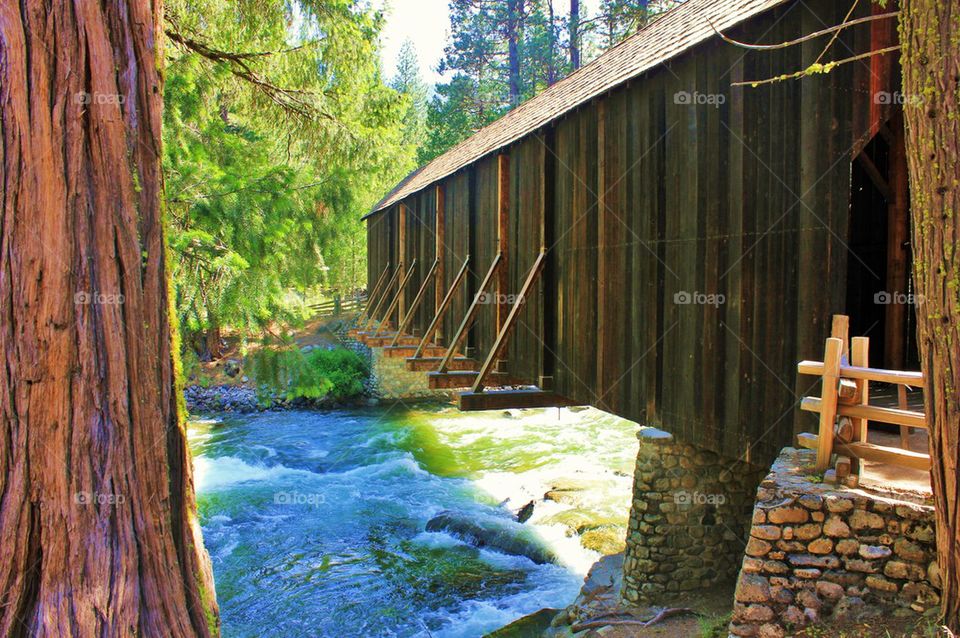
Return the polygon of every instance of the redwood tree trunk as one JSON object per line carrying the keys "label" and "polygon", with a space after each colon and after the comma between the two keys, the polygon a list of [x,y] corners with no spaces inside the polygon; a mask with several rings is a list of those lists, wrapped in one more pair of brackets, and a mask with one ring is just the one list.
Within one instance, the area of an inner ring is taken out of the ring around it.
{"label": "redwood tree trunk", "polygon": [[914,275],[918,297],[918,327],[921,358],[926,382],[925,408],[930,420],[930,452],[933,462],[931,474],[937,517],[937,538],[945,623],[954,631],[960,630],[960,491],[958,469],[960,462],[960,294],[960,162],[960,39],[960,5],[940,0],[903,0],[901,18],[902,61],[913,228]]}
{"label": "redwood tree trunk", "polygon": [[161,161],[162,57],[158,40],[162,10],[159,0],[0,2],[0,163],[0,476],[0,636],[212,636],[220,631],[212,577],[196,518],[192,474],[174,371],[165,249],[161,218]]}

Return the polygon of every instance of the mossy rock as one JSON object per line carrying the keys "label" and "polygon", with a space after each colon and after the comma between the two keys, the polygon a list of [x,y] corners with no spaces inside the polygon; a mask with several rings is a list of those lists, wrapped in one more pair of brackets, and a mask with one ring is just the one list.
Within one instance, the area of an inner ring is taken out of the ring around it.
{"label": "mossy rock", "polygon": [[549,608],[545,608],[523,617],[491,633],[485,635],[484,638],[540,638],[545,631],[549,629],[553,619],[561,610]]}
{"label": "mossy rock", "polygon": [[597,552],[602,555],[609,555],[618,553],[624,551],[625,547],[624,528],[605,526],[587,530],[580,536],[581,544],[586,548]]}

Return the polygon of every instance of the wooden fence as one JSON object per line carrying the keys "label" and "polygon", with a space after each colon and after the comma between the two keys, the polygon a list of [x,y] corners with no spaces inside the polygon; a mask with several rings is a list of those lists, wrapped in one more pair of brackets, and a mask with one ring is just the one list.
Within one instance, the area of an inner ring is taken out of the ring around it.
{"label": "wooden fence", "polygon": [[[924,413],[907,409],[906,386],[923,387],[923,376],[921,372],[869,368],[869,338],[856,336],[847,348],[848,316],[836,315],[833,319],[831,337],[826,340],[823,361],[801,361],[798,365],[798,374],[818,376],[822,378],[821,397],[806,397],[802,399],[801,409],[819,414],[819,431],[817,435],[806,433],[798,435],[798,445],[817,451],[816,469],[821,472],[829,467],[832,454],[836,453],[857,461],[851,469],[859,474],[864,460],[918,469],[930,470],[930,458],[928,454],[911,451],[908,445],[909,428],[927,428],[928,424]],[[870,421],[900,425],[900,449],[868,443],[868,426]],[[898,387],[899,408],[877,406],[870,403],[870,382],[894,384]]]}
{"label": "wooden fence", "polygon": [[359,311],[363,308],[368,297],[364,294],[362,295],[356,295],[345,298],[337,295],[332,299],[315,304],[311,304],[309,308],[314,311],[320,316],[334,316],[342,313]]}

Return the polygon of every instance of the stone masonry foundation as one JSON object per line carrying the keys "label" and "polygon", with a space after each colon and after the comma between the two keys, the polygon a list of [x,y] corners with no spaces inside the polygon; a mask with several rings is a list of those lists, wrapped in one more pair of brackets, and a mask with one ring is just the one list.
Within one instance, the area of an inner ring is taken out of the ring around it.
{"label": "stone masonry foundation", "polygon": [[449,400],[455,393],[450,390],[438,390],[429,388],[428,373],[420,371],[410,371],[406,369],[406,363],[404,358],[393,358],[384,356],[382,348],[371,348],[371,367],[379,397],[386,400],[425,399],[432,399]]}
{"label": "stone masonry foundation", "polygon": [[755,467],[736,460],[727,459],[693,445],[678,443],[669,433],[653,428],[644,428],[637,434],[640,442],[634,479],[634,492],[626,543],[622,597],[629,603],[651,602],[677,593],[705,589],[722,582],[732,583],[736,577],[749,528],[754,491],[763,473]]}
{"label": "stone masonry foundation", "polygon": [[813,477],[814,451],[785,448],[758,489],[752,527],[737,585],[730,635],[740,637],[782,638],[811,623],[862,619],[871,616],[919,614],[939,604],[939,573],[936,560],[934,507],[896,494],[885,495],[826,484]]}

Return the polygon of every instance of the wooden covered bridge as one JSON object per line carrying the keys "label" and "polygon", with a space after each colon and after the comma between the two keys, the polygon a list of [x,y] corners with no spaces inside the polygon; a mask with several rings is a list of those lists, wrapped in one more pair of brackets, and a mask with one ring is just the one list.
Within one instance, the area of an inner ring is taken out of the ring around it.
{"label": "wooden covered bridge", "polygon": [[[901,368],[912,355],[908,305],[878,301],[877,294],[904,295],[909,278],[908,219],[897,54],[863,55],[896,45],[896,21],[873,3],[829,0],[690,0],[403,180],[367,215],[370,300],[359,330],[370,344],[407,359],[408,368],[429,371],[434,387],[463,387],[462,409],[571,403],[589,404],[639,422],[655,423],[677,436],[734,458],[766,463],[791,438],[801,417],[797,405],[811,380],[797,379],[795,362],[821,350],[834,312],[853,316],[852,332],[874,336],[876,363]],[[824,62],[862,57],[801,79],[749,85]],[[821,32],[792,46],[750,49],[731,43],[783,43]]]}

